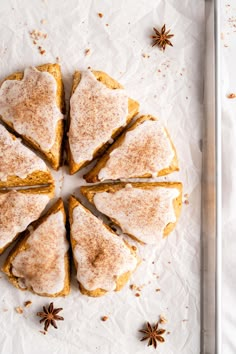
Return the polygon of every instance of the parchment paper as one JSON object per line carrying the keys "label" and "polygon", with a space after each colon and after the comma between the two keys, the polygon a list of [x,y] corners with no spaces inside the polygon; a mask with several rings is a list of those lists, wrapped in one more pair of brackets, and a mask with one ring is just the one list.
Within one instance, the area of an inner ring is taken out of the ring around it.
{"label": "parchment paper", "polygon": [[236,72],[235,68],[236,46],[236,5],[234,1],[228,1],[224,0],[222,3],[222,31],[221,35],[222,43],[222,102],[223,109],[222,114],[223,165],[223,182],[223,247],[223,290],[222,288],[223,320],[222,327],[223,331],[222,335],[223,343],[223,352],[229,354],[234,354],[236,351],[236,340],[235,336],[236,316],[235,306],[236,288],[236,275],[235,271],[236,267],[236,241],[235,237],[236,231],[235,217],[236,181],[236,156],[235,149],[236,127],[235,115],[236,109],[236,100],[226,97],[232,93],[236,93]]}
{"label": "parchment paper", "polygon": [[[46,336],[39,332],[42,328],[35,314],[44,305],[49,304],[50,299],[19,291],[9,284],[4,275],[0,274],[0,354],[91,354],[95,353],[130,354],[153,353],[154,349],[139,341],[142,336],[138,332],[146,321],[156,322],[162,313],[168,319],[168,323],[161,326],[171,333],[165,335],[166,343],[158,345],[157,353],[174,354],[199,354],[200,330],[200,209],[201,145],[201,126],[203,111],[204,1],[180,0],[121,0],[85,1],[79,0],[17,1],[1,1],[0,22],[0,79],[11,73],[29,66],[60,60],[68,99],[74,69],[84,69],[90,66],[95,69],[105,71],[123,84],[131,97],[139,101],[141,105],[141,114],[147,113],[157,116],[165,123],[177,148],[181,171],[168,176],[164,180],[183,181],[185,193],[189,193],[189,205],[183,204],[182,215],[175,231],[165,240],[155,247],[139,246],[140,255],[144,260],[125,288],[120,293],[112,293],[96,299],[80,295],[73,270],[71,294],[67,297],[54,299],[55,306],[63,307],[64,322],[58,323],[58,330],[50,329]],[[55,177],[57,181],[57,195],[63,195],[65,202],[70,193],[78,194],[79,185],[85,184],[82,178],[84,171],[71,177],[67,175],[67,168],[63,167]],[[151,47],[152,27],[159,28],[165,23],[175,35],[172,48],[168,47],[164,54],[156,47]],[[28,32],[36,29],[48,34],[47,38],[41,40],[41,44],[34,45]],[[34,303],[21,314],[15,312],[15,307],[22,306],[27,299]],[[129,288],[129,284],[143,285],[140,298]],[[39,54],[38,45],[47,52],[43,55]],[[100,320],[103,315],[110,317],[105,323]],[[1,265],[8,251],[0,257]],[[103,13],[103,18],[98,17],[98,13]],[[90,49],[90,53],[85,55],[86,49]]]}

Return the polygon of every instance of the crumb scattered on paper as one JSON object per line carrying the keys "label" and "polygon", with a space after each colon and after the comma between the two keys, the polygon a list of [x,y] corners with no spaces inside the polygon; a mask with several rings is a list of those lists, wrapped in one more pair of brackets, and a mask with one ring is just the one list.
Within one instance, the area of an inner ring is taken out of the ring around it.
{"label": "crumb scattered on paper", "polygon": [[164,315],[160,315],[159,323],[160,322],[161,324],[165,324],[169,321],[167,319]]}
{"label": "crumb scattered on paper", "polygon": [[43,47],[43,43],[44,41],[47,37],[48,36],[46,32],[43,32],[39,30],[35,29],[29,32],[31,40],[34,45],[38,45],[37,49],[40,54],[43,55],[47,52],[46,51]]}
{"label": "crumb scattered on paper", "polygon": [[232,99],[236,98],[236,94],[235,93],[231,93],[226,96],[230,99]]}
{"label": "crumb scattered on paper", "polygon": [[101,19],[103,16],[103,14],[102,13],[98,13],[98,15]]}
{"label": "crumb scattered on paper", "polygon": [[22,314],[23,312],[23,311],[22,307],[19,306],[15,308],[15,310],[18,314]]}
{"label": "crumb scattered on paper", "polygon": [[85,56],[87,56],[91,54],[91,50],[88,48],[86,49],[85,50]]}
{"label": "crumb scattered on paper", "polygon": [[156,288],[156,292],[160,292],[161,289],[160,288]]}
{"label": "crumb scattered on paper", "polygon": [[32,305],[32,301],[29,300],[24,302],[24,307],[28,308],[29,307]]}
{"label": "crumb scattered on paper", "polygon": [[100,318],[102,319],[101,320],[105,322],[106,321],[110,318],[108,316],[104,316]]}

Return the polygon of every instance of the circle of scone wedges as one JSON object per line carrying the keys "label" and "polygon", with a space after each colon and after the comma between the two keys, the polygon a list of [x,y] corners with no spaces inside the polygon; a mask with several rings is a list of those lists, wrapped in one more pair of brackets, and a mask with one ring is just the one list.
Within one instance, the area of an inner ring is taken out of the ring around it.
{"label": "circle of scone wedges", "polygon": [[[152,181],[152,177],[164,176],[179,170],[176,150],[168,132],[158,119],[150,115],[135,118],[139,111],[139,103],[128,97],[124,88],[119,83],[104,72],[90,70],[74,72],[71,92],[69,117],[65,120],[65,102],[62,76],[59,64],[46,64],[36,67],[30,67],[21,72],[17,72],[5,78],[0,87],[0,226],[0,255],[16,240],[7,257],[2,269],[14,286],[22,290],[29,290],[41,296],[57,297],[69,294],[70,288],[70,256],[72,252],[80,292],[85,295],[96,297],[111,291],[118,291],[125,285],[141,261],[135,243],[156,245],[173,230],[180,215],[182,200],[182,182]],[[92,162],[92,166],[83,177],[87,183],[79,189],[90,205],[106,217],[107,223],[96,216],[74,196],[69,197],[67,214],[61,197],[51,207],[47,208],[49,201],[54,197],[55,183],[51,169],[58,170],[63,164],[62,157],[65,150],[69,174],[74,174]],[[116,226],[125,234],[125,238],[118,234]]]}

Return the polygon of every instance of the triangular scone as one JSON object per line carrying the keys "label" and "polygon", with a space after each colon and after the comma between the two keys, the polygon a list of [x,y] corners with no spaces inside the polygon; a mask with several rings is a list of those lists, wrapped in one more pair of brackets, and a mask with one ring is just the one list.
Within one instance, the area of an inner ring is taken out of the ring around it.
{"label": "triangular scone", "polygon": [[41,296],[55,297],[67,295],[70,289],[69,254],[68,255],[69,245],[66,235],[66,227],[65,229],[66,217],[63,203],[60,198],[48,211],[46,214],[36,221],[21,235],[21,240],[15,246],[8,256],[4,265],[3,270],[8,276],[13,285],[22,290],[29,290]]}
{"label": "triangular scone", "polygon": [[62,142],[64,126],[63,116],[64,104],[64,93],[60,67],[58,64],[45,64],[35,68],[31,67],[27,68],[24,72],[16,72],[5,79],[0,88],[0,119],[12,129],[16,133],[24,139],[29,145],[37,150],[50,164],[54,169],[58,169],[60,165],[61,159]]}
{"label": "triangular scone", "polygon": [[26,229],[29,224],[38,219],[45,208],[49,201],[54,195],[54,187],[52,186],[42,188],[36,188],[21,190],[0,190],[0,254],[18,237],[20,233]]}
{"label": "triangular scone", "polygon": [[44,161],[40,158],[32,151],[21,143],[20,139],[15,137],[13,134],[9,133],[7,129],[2,125],[0,123],[0,188],[13,187],[23,186],[42,185],[53,183],[53,179]]}
{"label": "triangular scone", "polygon": [[105,73],[100,71],[89,71],[75,72],[74,76],[71,96],[70,101],[70,117],[68,137],[68,158],[70,173],[73,174],[89,163],[94,158],[100,155],[108,147],[111,140],[118,135],[138,112],[139,108],[139,103],[129,98],[120,84]]}
{"label": "triangular scone", "polygon": [[155,244],[168,235],[174,228],[179,217],[182,204],[182,184],[179,182],[138,182],[136,183],[126,183],[102,184],[85,187],[81,187],[82,194],[86,196],[89,201],[94,204],[99,211],[106,215],[127,234],[140,242],[148,244]]}
{"label": "triangular scone", "polygon": [[112,180],[134,178],[145,178],[157,176],[162,176],[173,172],[179,170],[177,158],[175,149],[167,131],[157,119],[150,115],[146,115],[141,117],[118,138],[114,144],[110,146],[91,171],[88,172],[85,176],[86,182],[94,182],[108,180]]}
{"label": "triangular scone", "polygon": [[96,297],[104,295],[109,291],[118,291],[124,286],[139,263],[136,253],[136,247],[132,246],[125,242],[118,236],[111,229],[95,216],[78,201],[74,197],[70,197],[69,204],[70,234],[73,256],[77,272],[77,278],[81,292],[86,295]]}

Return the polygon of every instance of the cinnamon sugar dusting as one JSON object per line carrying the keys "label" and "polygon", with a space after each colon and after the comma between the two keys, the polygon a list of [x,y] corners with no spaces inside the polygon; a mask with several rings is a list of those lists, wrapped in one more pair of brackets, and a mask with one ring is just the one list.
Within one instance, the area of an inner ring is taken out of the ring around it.
{"label": "cinnamon sugar dusting", "polygon": [[60,210],[56,213],[51,215],[40,225],[32,232],[26,243],[26,248],[16,255],[16,256],[12,262],[12,271],[13,275],[20,278],[25,284],[27,288],[32,289],[39,294],[54,294],[62,291],[64,287],[65,271],[64,257],[69,247],[66,237],[66,232],[63,215]]}
{"label": "cinnamon sugar dusting", "polygon": [[126,124],[126,120],[128,113],[128,98],[124,90],[120,89],[113,90],[108,88],[96,79],[96,78],[90,70],[82,72],[81,76],[81,80],[70,100],[70,107],[71,121],[70,128],[68,133],[70,146],[74,161],[78,163],[92,159],[94,152],[109,140],[115,130]]}
{"label": "cinnamon sugar dusting", "polygon": [[103,289],[107,291],[115,290],[116,286],[116,281],[119,276],[129,271],[133,271],[137,265],[137,259],[126,245],[121,238],[114,234],[106,228],[102,221],[93,215],[81,205],[78,205],[73,211],[73,223],[71,229],[72,238],[77,243],[73,251],[75,260],[78,264],[77,269],[77,280],[88,290]]}
{"label": "cinnamon sugar dusting", "polygon": [[159,171],[169,167],[175,155],[174,151],[171,145],[171,142],[167,134],[165,129],[159,121],[147,120],[135,128],[136,129],[127,132],[124,140],[120,146],[115,149],[110,153],[109,158],[104,168],[100,171],[98,176],[100,180],[125,178],[140,177],[146,174],[157,175]]}
{"label": "cinnamon sugar dusting", "polygon": [[117,221],[124,232],[133,235],[139,240],[145,243],[152,244],[159,242],[163,236],[163,232],[167,224],[171,222],[176,222],[176,218],[173,203],[174,199],[179,196],[179,190],[175,188],[170,188],[155,186],[150,189],[134,188],[136,187],[123,188],[117,191],[110,193],[106,192],[96,193],[94,197],[94,203],[97,209],[109,217]]}
{"label": "cinnamon sugar dusting", "polygon": [[46,163],[41,159],[29,149],[22,144],[20,140],[14,137],[8,132],[6,128],[0,125],[0,180],[2,181],[6,181],[8,176],[17,176],[21,178],[25,178],[33,172],[38,171],[47,171]]}
{"label": "cinnamon sugar dusting", "polygon": [[46,195],[41,194],[23,193],[13,190],[6,193],[0,194],[0,211],[1,209],[0,218],[0,249],[4,247],[12,241],[18,233],[23,231],[30,223],[38,218],[46,206],[50,198]]}
{"label": "cinnamon sugar dusting", "polygon": [[19,134],[24,135],[36,142],[40,146],[42,150],[47,151],[53,146],[55,139],[55,133],[57,122],[64,118],[56,103],[56,97],[57,85],[54,77],[47,72],[40,72],[35,68],[31,67],[24,70],[24,76],[22,80],[8,80],[3,82],[0,91],[0,113],[4,121],[12,123],[14,128]]}

